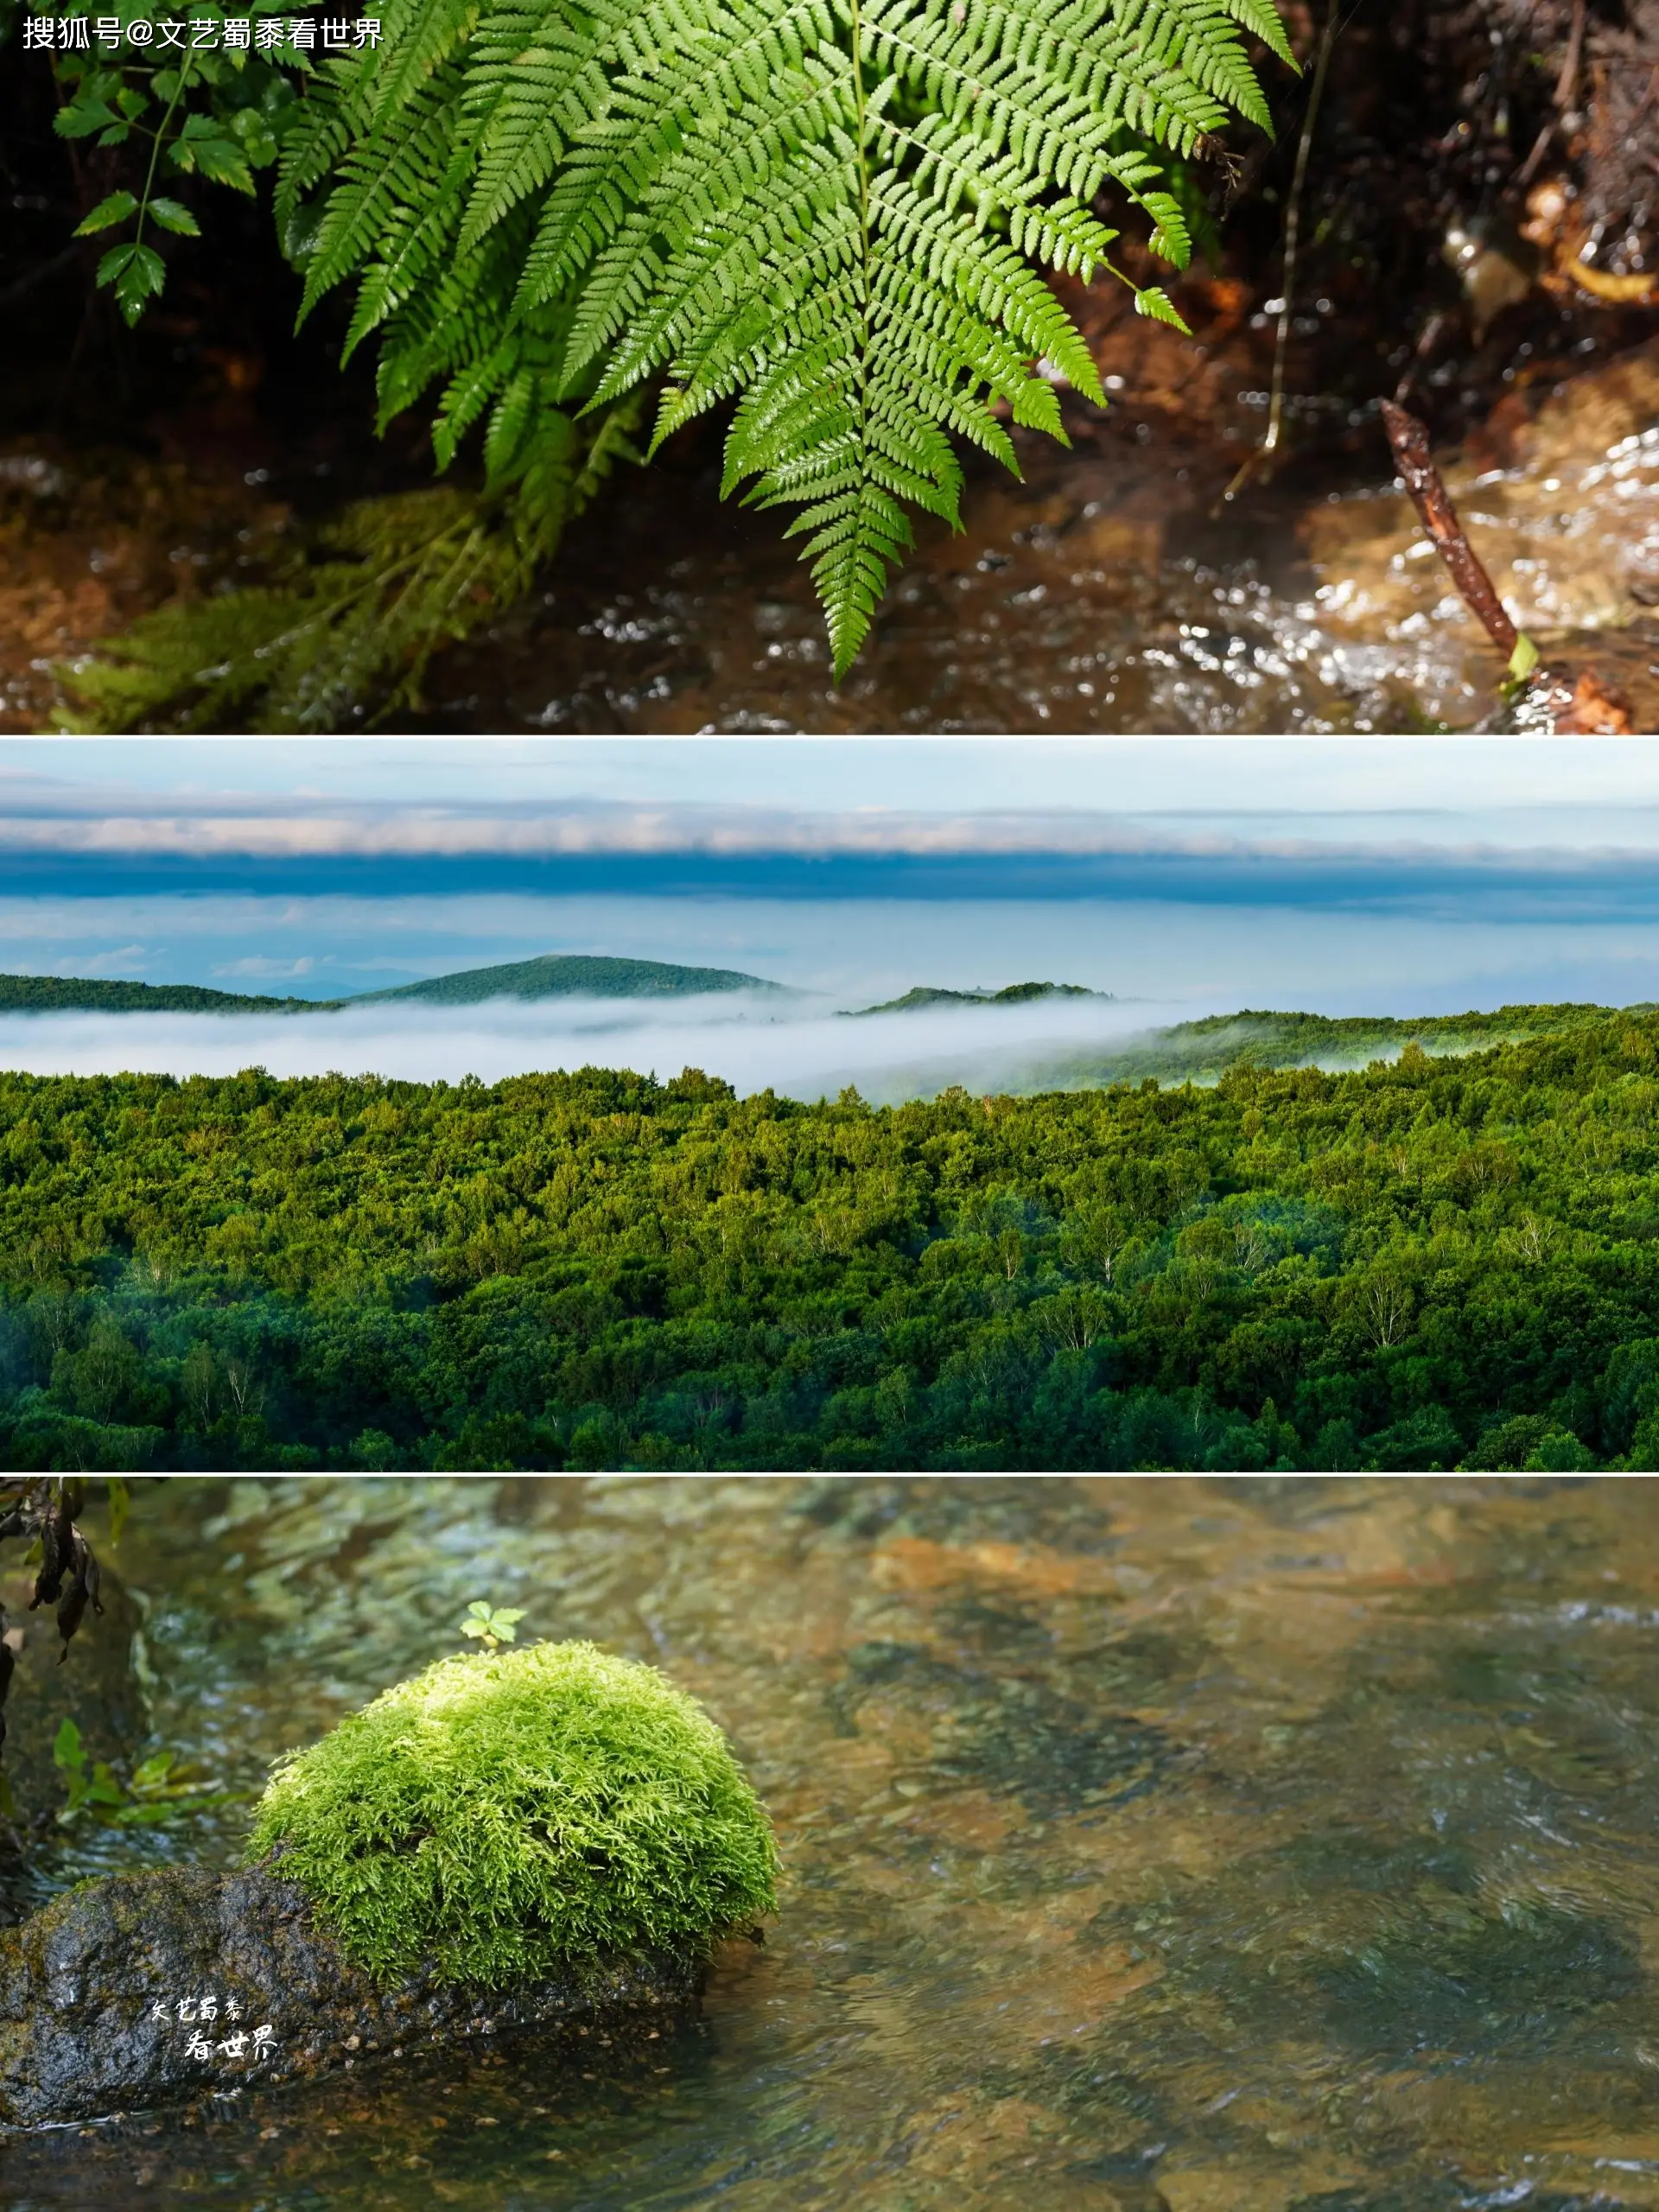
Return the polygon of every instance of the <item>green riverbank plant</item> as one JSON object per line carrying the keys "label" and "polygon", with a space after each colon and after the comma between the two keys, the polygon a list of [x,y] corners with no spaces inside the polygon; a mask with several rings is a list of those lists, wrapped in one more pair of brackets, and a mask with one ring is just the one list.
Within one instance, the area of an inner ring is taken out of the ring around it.
{"label": "green riverbank plant", "polygon": [[646,1665],[611,1656],[584,1642],[454,1656],[385,1692],[314,1745],[281,1762],[257,1809],[248,1855],[301,1884],[353,1961],[386,1980],[429,1960],[446,1980],[493,1988],[617,1955],[704,1950],[722,1934],[773,1910],[775,1851],[766,1815],[715,1723],[691,1698]]}

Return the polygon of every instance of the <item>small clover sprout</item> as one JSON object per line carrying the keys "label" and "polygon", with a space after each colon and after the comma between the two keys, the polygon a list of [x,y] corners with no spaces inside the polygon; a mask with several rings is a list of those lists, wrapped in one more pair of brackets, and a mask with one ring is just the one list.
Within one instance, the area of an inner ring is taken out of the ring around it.
{"label": "small clover sprout", "polygon": [[485,1651],[493,1651],[505,1643],[516,1642],[516,1624],[524,1618],[524,1609],[493,1608],[487,1601],[474,1601],[468,1606],[468,1616],[460,1625],[460,1632],[465,1636],[481,1639]]}

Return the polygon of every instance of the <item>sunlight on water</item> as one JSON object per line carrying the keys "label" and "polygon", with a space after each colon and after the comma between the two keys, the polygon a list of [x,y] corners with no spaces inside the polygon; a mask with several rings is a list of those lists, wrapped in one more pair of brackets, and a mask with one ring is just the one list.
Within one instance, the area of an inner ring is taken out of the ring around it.
{"label": "sunlight on water", "polygon": [[[1653,1642],[1659,1615],[1659,1491],[1643,1482],[1510,1478],[647,1481],[622,1478],[145,1483],[116,1561],[141,1599],[152,1726],[248,1789],[270,1758],[457,1642],[454,1624],[478,1595],[527,1608],[526,1632],[587,1636],[666,1667],[727,1727],[775,1815],[787,1870],[780,1916],[763,1947],[734,1943],[716,1966],[702,2020],[664,2040],[560,2058],[531,2040],[180,2115],[13,2140],[0,2158],[0,2195],[12,2210],[151,2203],[338,2212],[444,2205],[588,2212],[1032,2207],[1066,2212],[1387,2212],[1659,2205],[1659,2041],[1646,1977],[1659,1897]],[[234,1826],[154,1847],[233,1851]]]}

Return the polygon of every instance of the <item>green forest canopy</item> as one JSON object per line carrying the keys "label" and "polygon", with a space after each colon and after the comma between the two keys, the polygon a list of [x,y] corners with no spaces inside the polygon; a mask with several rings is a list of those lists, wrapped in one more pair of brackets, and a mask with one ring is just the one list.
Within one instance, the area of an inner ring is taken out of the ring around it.
{"label": "green forest canopy", "polygon": [[0,976],[0,1012],[43,1013],[83,1011],[110,1013],[145,1012],[234,1014],[315,1011],[329,1002],[269,995],[228,993],[194,985],[151,985],[136,981],[14,975]]}
{"label": "green forest canopy", "polygon": [[364,1078],[0,1077],[0,1463],[14,1467],[1228,1469],[1659,1468],[1659,1014],[1507,1008],[1552,1033],[1451,1059],[1421,1049],[1349,1074],[1235,1066],[1214,1089],[1140,1084],[1012,1099],[953,1092],[877,1112],[850,1091],[834,1103],[749,1097],[692,1070],[670,1084],[607,1070],[428,1085]]}

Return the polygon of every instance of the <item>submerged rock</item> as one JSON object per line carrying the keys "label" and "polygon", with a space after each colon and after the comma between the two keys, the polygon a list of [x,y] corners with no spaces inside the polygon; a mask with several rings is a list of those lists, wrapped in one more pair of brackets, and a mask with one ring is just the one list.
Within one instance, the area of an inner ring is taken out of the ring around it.
{"label": "submerged rock", "polygon": [[615,1961],[493,1993],[438,1981],[424,1968],[381,1987],[346,1958],[296,1885],[263,1872],[178,1869],[104,1878],[73,1890],[19,1927],[0,1933],[0,2126],[22,2127],[95,2118],[346,2069],[372,2056],[397,2057],[461,2037],[514,2029],[614,2025],[696,2005],[705,1971],[697,1959],[663,1955]]}

